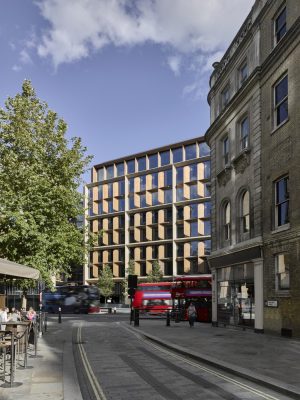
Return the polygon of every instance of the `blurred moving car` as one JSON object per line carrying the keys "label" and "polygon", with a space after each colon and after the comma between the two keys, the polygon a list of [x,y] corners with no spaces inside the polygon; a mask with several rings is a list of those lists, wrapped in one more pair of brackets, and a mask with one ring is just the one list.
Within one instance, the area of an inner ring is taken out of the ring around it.
{"label": "blurred moving car", "polygon": [[100,305],[99,301],[94,301],[90,303],[89,307],[88,314],[100,313]]}

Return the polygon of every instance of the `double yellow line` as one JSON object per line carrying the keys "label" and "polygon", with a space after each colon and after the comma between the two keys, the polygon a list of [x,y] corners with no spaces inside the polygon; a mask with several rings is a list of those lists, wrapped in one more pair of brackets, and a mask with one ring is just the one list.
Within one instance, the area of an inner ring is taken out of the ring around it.
{"label": "double yellow line", "polygon": [[91,387],[97,400],[107,400],[105,395],[100,385],[99,384],[97,379],[93,372],[92,368],[88,360],[86,353],[82,344],[81,327],[82,329],[81,324],[78,328],[77,333],[77,339],[79,354],[80,354],[82,363]]}

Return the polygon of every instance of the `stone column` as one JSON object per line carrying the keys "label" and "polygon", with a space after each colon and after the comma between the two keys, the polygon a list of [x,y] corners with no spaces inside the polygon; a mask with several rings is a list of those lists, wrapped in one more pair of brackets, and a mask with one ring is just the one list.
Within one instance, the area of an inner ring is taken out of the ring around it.
{"label": "stone column", "polygon": [[177,237],[177,227],[176,223],[177,219],[177,209],[175,205],[176,201],[176,169],[174,165],[172,167],[172,234],[173,258],[173,277],[177,277],[177,246],[175,240]]}
{"label": "stone column", "polygon": [[[89,205],[88,196],[89,190],[86,184],[83,189],[84,201],[84,236],[85,246],[88,246],[89,234],[89,222],[87,218],[88,218],[89,214],[89,207],[92,207],[92,205]],[[83,272],[83,284],[86,285],[88,284],[89,274],[89,252],[86,252],[84,257]]]}
{"label": "stone column", "polygon": [[254,277],[255,299],[255,330],[253,330],[257,333],[264,333],[264,303],[263,280],[263,261],[264,260],[260,259],[254,261]]}

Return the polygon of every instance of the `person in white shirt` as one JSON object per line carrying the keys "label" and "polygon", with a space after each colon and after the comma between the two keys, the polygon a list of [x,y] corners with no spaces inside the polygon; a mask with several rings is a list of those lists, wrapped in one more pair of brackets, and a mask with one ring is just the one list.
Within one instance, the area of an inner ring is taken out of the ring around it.
{"label": "person in white shirt", "polygon": [[8,320],[7,308],[3,307],[0,315],[1,329],[2,330],[4,331],[6,329],[6,325],[5,325],[1,323],[6,323]]}
{"label": "person in white shirt", "polygon": [[195,319],[196,321],[196,310],[195,306],[193,302],[191,302],[187,310],[189,323],[190,327],[193,327],[194,325]]}
{"label": "person in white shirt", "polygon": [[17,310],[13,307],[9,316],[9,321],[11,321],[16,322],[21,320],[20,314],[18,310]]}

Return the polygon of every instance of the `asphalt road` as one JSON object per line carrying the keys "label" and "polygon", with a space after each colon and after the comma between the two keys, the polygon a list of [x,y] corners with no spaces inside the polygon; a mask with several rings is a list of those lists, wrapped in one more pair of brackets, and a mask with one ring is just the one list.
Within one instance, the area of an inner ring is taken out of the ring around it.
{"label": "asphalt road", "polygon": [[178,400],[183,399],[188,400],[233,399],[250,399],[285,400],[289,398],[245,380],[212,368],[171,352],[143,339],[140,335],[133,333],[124,322],[129,320],[129,315],[92,315],[94,316],[76,316],[78,323],[73,328],[72,336],[74,359],[83,400]]}

